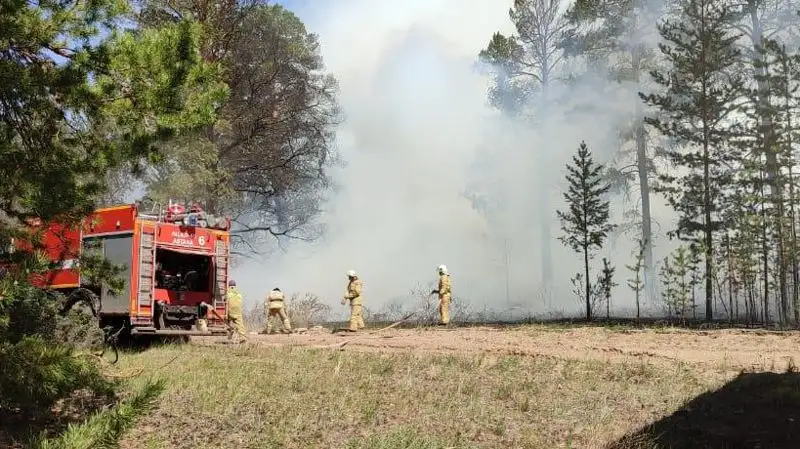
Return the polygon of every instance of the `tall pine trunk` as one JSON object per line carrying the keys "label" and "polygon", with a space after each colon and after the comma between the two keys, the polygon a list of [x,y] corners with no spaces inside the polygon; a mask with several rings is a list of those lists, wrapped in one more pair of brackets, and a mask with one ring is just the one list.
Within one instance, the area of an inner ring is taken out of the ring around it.
{"label": "tall pine trunk", "polygon": [[[592,317],[591,304],[591,285],[589,275],[589,253],[588,245],[584,245],[585,283],[585,287],[586,313],[587,321],[591,321]],[[588,241],[588,237],[587,235],[585,241]]]}
{"label": "tall pine trunk", "polygon": [[728,277],[728,285],[729,307],[730,311],[729,312],[730,322],[733,323],[734,319],[738,319],[738,298],[736,301],[736,311],[734,311],[734,290],[733,286],[734,278],[731,248],[731,243],[729,235],[726,235],[725,241]]}
{"label": "tall pine trunk", "polygon": [[[713,320],[713,285],[712,281],[713,265],[712,231],[710,225],[707,225],[704,233],[705,249],[705,291],[706,301],[705,320],[709,322]],[[711,218],[710,207],[706,207],[705,216],[707,224],[711,222]]]}
{"label": "tall pine trunk", "polygon": [[[711,210],[712,206],[710,190],[711,186],[710,181],[710,151],[707,135],[704,135],[703,150],[704,175],[703,180],[704,185],[703,202],[704,217],[705,269],[705,291],[706,301],[705,320],[709,323],[713,318],[713,285],[712,281],[713,265],[713,248],[712,221]],[[703,94],[705,97],[705,86],[703,86]],[[703,127],[707,130],[707,126],[704,122]]]}
{"label": "tall pine trunk", "polygon": [[[541,276],[543,286],[547,288],[552,285],[553,273],[553,267],[551,247],[552,237],[551,229],[549,219],[549,215],[545,214],[540,214],[540,239],[541,261]],[[549,186],[545,186],[540,191],[541,210],[551,210],[549,195],[547,190]],[[544,163],[542,167],[546,166]]]}
{"label": "tall pine trunk", "polygon": [[[792,95],[789,89],[790,79],[784,79],[784,88],[782,94],[785,101],[783,111],[785,115],[787,134],[786,149],[787,155],[789,198],[789,204],[790,212],[789,221],[791,228],[790,259],[792,278],[792,307],[794,315],[794,321],[795,325],[800,325],[800,267],[798,267],[797,246],[797,221],[795,206],[796,201],[795,190],[795,183],[793,171],[794,164],[793,145],[793,126],[791,106],[790,103]],[[790,69],[787,58],[783,56],[782,61],[783,74],[787,78],[789,77]]]}
{"label": "tall pine trunk", "polygon": [[763,272],[763,287],[764,291],[763,304],[763,322],[765,325],[769,324],[769,296],[770,292],[769,283],[769,256],[768,233],[768,220],[765,196],[764,191],[764,175],[760,172],[759,177],[760,184],[759,188],[761,195],[762,222],[761,225],[762,260]]}
{"label": "tall pine trunk", "polygon": [[760,130],[764,144],[764,151],[766,158],[766,167],[767,178],[770,188],[770,200],[774,208],[775,228],[776,233],[778,260],[777,274],[778,280],[780,316],[786,318],[788,311],[788,300],[786,276],[787,270],[784,243],[783,221],[784,213],[783,194],[778,157],[779,149],[775,137],[776,137],[773,120],[769,114],[770,102],[770,87],[765,77],[763,40],[762,35],[762,24],[758,15],[759,0],[747,0],[752,27],[751,39],[753,47],[753,64],[756,75],[758,108],[760,117]]}
{"label": "tall pine trunk", "polygon": [[[540,219],[539,224],[540,233],[541,275],[542,283],[546,289],[552,285],[553,275],[553,268],[551,244],[552,244],[552,237],[550,221],[548,214],[539,214]],[[541,185],[539,190],[540,210],[547,211],[551,210],[550,203],[549,189],[551,188],[549,163],[545,163],[539,165]],[[549,105],[549,70],[542,70],[542,107],[545,112],[544,116],[547,116],[546,111]]]}
{"label": "tall pine trunk", "polygon": [[[652,231],[648,161],[646,141],[646,131],[643,119],[643,105],[641,101],[636,101],[635,117],[637,122],[635,131],[637,167],[640,188],[642,221],[641,230],[644,247],[644,289],[650,294],[652,285],[654,285],[654,274]],[[631,54],[634,82],[639,85],[641,74],[641,56],[636,50],[632,50]]]}
{"label": "tall pine trunk", "polygon": [[744,297],[745,315],[745,323],[749,325],[751,320],[751,315],[752,313],[750,309],[750,305],[748,297],[749,288],[747,280],[745,279],[742,284],[743,293]]}
{"label": "tall pine trunk", "polygon": [[800,269],[798,269],[797,246],[797,228],[796,223],[795,200],[794,184],[792,167],[793,163],[789,164],[789,174],[790,182],[789,186],[790,204],[791,240],[791,266],[793,286],[792,291],[792,305],[794,316],[794,321],[796,325],[800,325],[800,292],[798,289],[800,282]]}

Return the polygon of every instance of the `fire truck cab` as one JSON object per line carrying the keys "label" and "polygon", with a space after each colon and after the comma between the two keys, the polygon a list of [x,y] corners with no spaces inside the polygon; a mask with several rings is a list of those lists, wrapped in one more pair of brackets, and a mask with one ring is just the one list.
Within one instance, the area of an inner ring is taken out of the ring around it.
{"label": "fire truck cab", "polygon": [[[135,204],[99,209],[85,219],[79,229],[69,229],[58,224],[49,224],[44,232],[44,245],[47,256],[57,267],[31,280],[38,287],[60,291],[69,297],[75,293],[89,291],[94,294],[100,305],[98,313],[101,327],[128,328],[131,334],[176,335],[225,335],[227,311],[226,297],[230,260],[230,219],[209,215],[197,206],[187,207],[170,202],[167,209],[156,214],[142,214]],[[80,275],[75,263],[82,251],[100,251],[107,261],[124,268],[121,275],[126,282],[122,291],[116,294],[106,285],[92,285]],[[207,325],[199,325],[202,318]]]}

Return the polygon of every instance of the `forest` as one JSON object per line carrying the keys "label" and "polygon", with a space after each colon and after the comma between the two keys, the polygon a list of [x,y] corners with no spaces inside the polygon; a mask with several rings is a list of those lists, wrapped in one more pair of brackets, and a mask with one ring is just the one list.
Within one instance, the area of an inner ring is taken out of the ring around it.
{"label": "forest", "polygon": [[[564,87],[601,77],[600,88],[629,97],[629,111],[615,128],[619,149],[612,161],[595,161],[585,135],[576,139],[574,159],[565,162],[568,175],[564,207],[549,207],[563,223],[560,234],[543,223],[542,282],[554,278],[548,247],[559,240],[583,258],[583,269],[572,278],[577,294],[586,301],[586,319],[610,311],[610,287],[623,282],[639,298],[658,295],[670,317],[796,326],[800,324],[800,206],[796,156],[800,106],[800,8],[789,0],[575,0],[566,7],[556,0],[515,0],[508,14],[517,32],[493,35],[478,58],[494,71],[488,101],[508,119],[535,128],[548,126],[548,110]],[[4,0],[0,8],[0,246],[7,249],[31,219],[76,221],[96,207],[126,201],[138,188],[144,205],[163,204],[170,199],[201,201],[208,210],[233,217],[236,250],[254,252],[278,239],[316,240],[323,234],[318,218],[330,183],[329,170],[342,162],[334,145],[337,128],[344,120],[335,77],[325,69],[318,39],[289,9],[259,0],[205,2],[193,0]],[[3,254],[22,270],[3,269],[0,279],[0,423],[53,422],[54,408],[78,391],[122,401],[74,427],[53,427],[33,439],[32,447],[113,447],[165,387],[162,381],[145,384],[139,392],[121,396],[118,379],[104,373],[105,365],[81,351],[105,338],[60,309],[58,295],[33,288],[27,275],[48,269],[42,254],[34,251]],[[681,242],[677,250],[658,261],[655,257],[650,203],[656,194],[664,197],[678,218],[668,237]],[[619,227],[636,230],[638,250],[626,261],[595,260],[610,232]],[[610,223],[609,197],[624,194],[637,198],[624,223]],[[79,262],[85,276],[112,281],[116,268],[88,255]],[[603,114],[603,105],[584,104],[581,112]]]}
{"label": "forest", "polygon": [[[579,295],[586,298],[588,316],[603,302],[614,271],[636,295],[637,317],[641,295],[657,296],[664,304],[667,315],[681,319],[720,318],[751,323],[800,323],[800,267],[798,263],[796,150],[798,94],[798,7],[792,2],[774,1],[575,1],[565,12],[557,0],[516,1],[509,14],[517,32],[510,36],[496,33],[480,56],[498,69],[490,98],[494,106],[510,116],[545,128],[548,105],[559,101],[554,87],[579,83],[583,77],[606,73],[601,88],[617,90],[630,97],[630,112],[615,130],[620,148],[611,162],[597,164],[589,153],[569,162],[569,192],[565,194],[568,213],[558,212],[568,244],[587,257],[586,270],[572,278]],[[605,263],[595,282],[589,282],[588,262],[603,245],[610,230],[619,227],[636,228],[638,248],[624,264],[624,273]],[[666,238],[681,242],[675,252],[654,261],[651,198],[661,194],[678,217],[669,231]],[[626,223],[609,223],[607,197],[622,193],[636,197],[635,207],[625,211]],[[584,105],[599,114],[604,105]]]}

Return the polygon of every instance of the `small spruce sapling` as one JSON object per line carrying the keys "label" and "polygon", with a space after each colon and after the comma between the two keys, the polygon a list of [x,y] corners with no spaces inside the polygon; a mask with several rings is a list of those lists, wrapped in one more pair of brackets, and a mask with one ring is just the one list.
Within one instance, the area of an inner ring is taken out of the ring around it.
{"label": "small spruce sapling", "polygon": [[700,285],[702,278],[700,274],[701,252],[698,248],[698,244],[692,243],[689,247],[689,268],[690,276],[689,285],[691,289],[691,304],[693,320],[697,318],[696,312],[697,308],[696,301],[696,289],[698,285]]}
{"label": "small spruce sapling", "polygon": [[661,283],[661,293],[662,299],[667,309],[668,317],[672,318],[672,313],[675,294],[675,290],[674,271],[671,265],[669,255],[663,259],[660,271]]}
{"label": "small spruce sapling", "polygon": [[674,291],[673,305],[677,315],[679,316],[684,324],[688,307],[690,291],[690,284],[687,278],[690,272],[690,257],[686,247],[680,246],[675,251],[672,257],[675,286]]}
{"label": "small spruce sapling", "polygon": [[586,295],[584,293],[584,288],[585,284],[583,280],[583,276],[580,272],[576,272],[574,276],[569,279],[573,287],[572,293],[577,297],[578,301],[582,303],[585,299]]}
{"label": "small spruce sapling", "polygon": [[603,258],[602,260],[603,264],[603,269],[598,279],[599,292],[606,305],[606,318],[610,320],[610,308],[611,292],[613,288],[619,284],[614,283],[613,276],[615,271],[615,267],[611,265],[607,259]]}
{"label": "small spruce sapling", "polygon": [[633,278],[627,279],[627,285],[635,292],[636,308],[636,317],[637,321],[640,319],[641,293],[644,288],[644,282],[642,278],[645,257],[645,249],[646,247],[642,239],[637,239],[638,250],[635,254],[634,265],[625,265],[633,274]]}
{"label": "small spruce sapling", "polygon": [[584,270],[585,288],[583,292],[585,296],[586,320],[592,320],[592,289],[589,273],[589,262],[593,255],[593,251],[601,249],[608,235],[616,226],[609,223],[609,201],[603,199],[611,187],[603,176],[604,165],[595,163],[587,145],[582,140],[576,155],[572,157],[573,164],[566,166],[568,172],[566,179],[569,185],[568,190],[563,195],[568,207],[567,211],[556,211],[564,234],[558,238],[562,243],[584,256]]}

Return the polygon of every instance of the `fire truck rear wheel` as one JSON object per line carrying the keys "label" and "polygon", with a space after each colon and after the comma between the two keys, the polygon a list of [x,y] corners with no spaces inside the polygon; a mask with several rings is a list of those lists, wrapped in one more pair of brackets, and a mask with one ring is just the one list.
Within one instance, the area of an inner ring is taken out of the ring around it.
{"label": "fire truck rear wheel", "polygon": [[93,292],[85,288],[78,288],[69,294],[62,310],[62,314],[67,314],[71,310],[77,310],[85,313],[94,315],[97,319],[99,315],[101,306],[99,297]]}
{"label": "fire truck rear wheel", "polygon": [[61,317],[66,321],[59,322],[59,337],[82,345],[102,345],[104,337],[102,328],[100,324],[100,299],[93,291],[83,288],[79,288],[66,295],[59,295],[63,302],[60,312]]}

